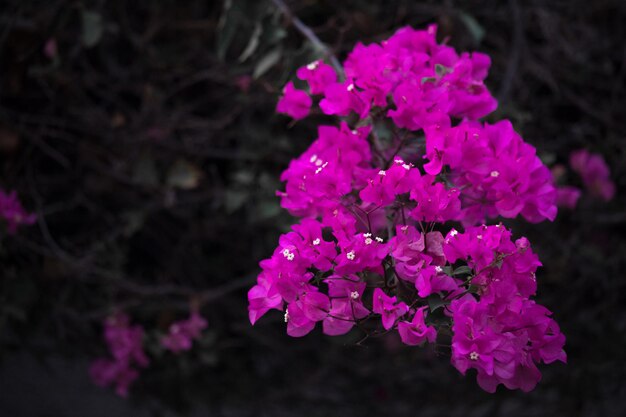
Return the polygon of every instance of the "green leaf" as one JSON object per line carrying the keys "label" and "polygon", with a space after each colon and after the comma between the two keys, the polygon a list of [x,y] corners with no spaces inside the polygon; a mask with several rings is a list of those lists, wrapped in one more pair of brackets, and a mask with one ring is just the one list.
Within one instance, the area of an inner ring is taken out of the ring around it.
{"label": "green leaf", "polygon": [[228,213],[232,213],[241,208],[249,197],[249,194],[246,192],[238,190],[227,190],[225,197],[225,208]]}
{"label": "green leaf", "polygon": [[258,205],[257,210],[258,216],[260,220],[264,220],[269,219],[275,217],[280,214],[281,208],[277,201],[272,200],[270,201],[264,201]]}
{"label": "green leaf", "polygon": [[237,60],[240,62],[244,62],[258,49],[260,37],[262,33],[262,26],[260,22],[257,22],[248,43],[246,47]]}
{"label": "green leaf", "polygon": [[103,32],[103,27],[102,16],[95,12],[84,10],[81,15],[82,21],[82,42],[85,47],[90,48],[96,45],[100,40],[102,36]]}
{"label": "green leaf", "polygon": [[260,77],[264,74],[277,63],[280,59],[282,55],[282,49],[279,47],[273,49],[260,59],[255,68],[253,74],[253,78],[256,79]]}
{"label": "green leaf", "polygon": [[233,5],[233,0],[224,0],[224,9],[219,21],[217,29],[217,55],[220,60],[224,60],[227,51],[237,31],[239,24]]}
{"label": "green leaf", "polygon": [[460,18],[462,22],[463,22],[473,38],[476,44],[480,44],[483,39],[485,35],[485,30],[478,22],[474,17],[464,12],[460,12]]}
{"label": "green leaf", "polygon": [[452,275],[458,275],[471,274],[472,270],[470,267],[466,266],[460,266],[459,268],[455,269]]}
{"label": "green leaf", "polygon": [[441,64],[436,64],[435,66],[435,70],[436,74],[440,77],[445,75],[451,72],[453,70]]}
{"label": "green leaf", "polygon": [[442,307],[448,304],[445,300],[442,299],[439,295],[435,294],[431,294],[428,298],[427,300],[429,308],[432,312],[433,312]]}

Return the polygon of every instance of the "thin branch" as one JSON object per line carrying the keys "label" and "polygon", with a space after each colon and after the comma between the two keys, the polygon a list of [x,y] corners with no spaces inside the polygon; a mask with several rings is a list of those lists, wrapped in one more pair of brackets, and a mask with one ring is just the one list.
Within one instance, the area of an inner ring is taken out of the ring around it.
{"label": "thin branch", "polygon": [[323,52],[326,57],[330,60],[331,64],[340,75],[343,75],[343,70],[339,61],[329,47],[320,40],[315,33],[296,16],[293,13],[289,7],[285,4],[283,0],[272,0],[275,6],[280,10],[283,15],[289,19],[291,23],[306,39],[310,41],[315,48]]}

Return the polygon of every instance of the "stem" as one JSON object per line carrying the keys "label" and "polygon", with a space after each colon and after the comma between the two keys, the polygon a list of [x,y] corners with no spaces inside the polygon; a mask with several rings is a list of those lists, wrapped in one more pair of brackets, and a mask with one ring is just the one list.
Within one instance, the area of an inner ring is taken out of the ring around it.
{"label": "stem", "polygon": [[298,31],[317,49],[323,52],[324,54],[329,60],[331,64],[339,74],[340,78],[343,78],[343,69],[339,61],[326,44],[321,41],[314,32],[297,17],[293,13],[283,0],[272,0],[273,3]]}

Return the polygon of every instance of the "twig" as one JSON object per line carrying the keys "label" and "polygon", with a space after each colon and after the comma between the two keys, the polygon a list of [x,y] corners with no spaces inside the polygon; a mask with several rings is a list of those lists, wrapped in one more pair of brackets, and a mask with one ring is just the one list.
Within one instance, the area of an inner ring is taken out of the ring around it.
{"label": "twig", "polygon": [[271,0],[274,4],[290,21],[297,30],[308,40],[312,43],[314,47],[323,52],[326,57],[330,60],[331,64],[340,75],[343,76],[343,70],[339,61],[327,45],[323,43],[311,29],[301,21],[298,17],[294,15],[290,8],[285,4],[283,0]]}

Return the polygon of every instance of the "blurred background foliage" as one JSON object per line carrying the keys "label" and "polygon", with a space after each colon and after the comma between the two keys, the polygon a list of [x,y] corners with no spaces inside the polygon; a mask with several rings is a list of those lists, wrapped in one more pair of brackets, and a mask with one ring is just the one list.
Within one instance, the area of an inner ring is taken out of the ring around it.
{"label": "blurred background foliage", "polygon": [[[287,13],[270,0],[149,1],[61,1],[5,0],[0,7],[0,187],[17,190],[27,208],[39,215],[37,224],[0,239],[0,381],[0,405],[13,415],[72,415],[72,404],[39,414],[22,412],[35,395],[54,397],[57,384],[25,393],[9,366],[18,356],[32,362],[60,356],[78,364],[105,352],[100,322],[117,308],[126,311],[148,331],[146,347],[154,361],[133,386],[130,401],[151,415],[209,410],[207,415],[260,416],[400,415],[447,416],[626,416],[626,278],[626,218],[624,190],[626,117],[626,3],[619,0],[414,1],[410,0],[287,1]],[[448,364],[449,358],[430,349],[408,349],[392,338],[372,341],[365,347],[354,346],[357,335],[329,338],[317,332],[299,340],[286,337],[281,314],[271,314],[253,328],[248,324],[245,293],[258,272],[257,261],[270,255],[280,234],[293,220],[278,207],[279,172],[312,141],[318,124],[332,120],[318,114],[296,124],[272,111],[284,83],[294,77],[296,68],[325,55],[325,50],[310,41],[293,25],[296,16],[341,60],[357,42],[381,41],[403,25],[419,27],[438,22],[440,36],[458,49],[488,52],[494,62],[487,83],[501,104],[493,119],[508,118],[548,164],[565,164],[571,150],[583,147],[606,156],[618,188],[617,198],[607,206],[584,199],[575,212],[563,212],[553,224],[514,225],[518,234],[527,234],[545,265],[539,275],[539,300],[551,308],[568,339],[569,364],[545,368],[544,380],[532,394],[500,391],[494,396],[482,392],[471,377],[463,378]],[[186,316],[191,302],[199,305],[210,326],[192,352],[176,356],[164,352],[157,341],[172,321]],[[65,382],[64,366],[55,366],[52,381]],[[27,379],[36,380],[46,367],[31,369]],[[79,415],[99,415],[94,402]],[[113,401],[113,393],[104,393],[99,402]]]}

